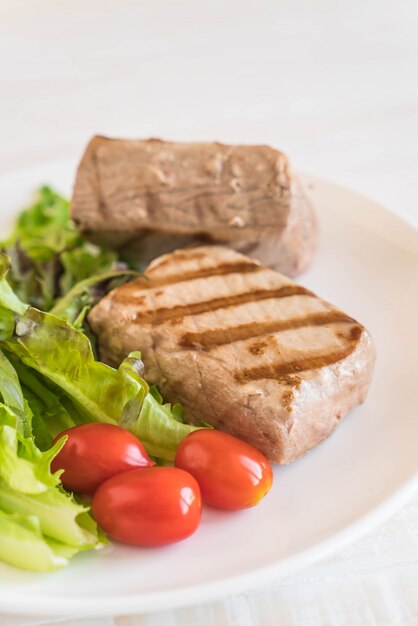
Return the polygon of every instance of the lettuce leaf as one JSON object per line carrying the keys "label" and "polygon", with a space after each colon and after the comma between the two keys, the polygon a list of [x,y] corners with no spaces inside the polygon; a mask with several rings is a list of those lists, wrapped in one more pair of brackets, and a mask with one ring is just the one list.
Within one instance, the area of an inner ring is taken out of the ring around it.
{"label": "lettuce leaf", "polygon": [[50,448],[55,437],[63,431],[67,429],[83,423],[83,420],[77,419],[74,413],[70,414],[66,407],[68,403],[62,393],[60,395],[55,388],[53,392],[47,385],[47,381],[42,379],[37,373],[26,366],[13,355],[9,355],[10,360],[18,374],[24,397],[32,413],[32,429],[36,446],[41,450],[46,450]]}
{"label": "lettuce leaf", "polygon": [[12,233],[8,239],[0,243],[0,248],[9,255],[12,261],[12,267],[9,277],[10,284],[20,299],[43,310],[48,310],[53,307],[57,299],[63,296],[77,283],[90,276],[122,268],[117,265],[117,257],[114,253],[84,241],[70,219],[69,202],[48,187],[42,187],[38,192],[35,202],[19,216]]}
{"label": "lettuce leaf", "polygon": [[28,404],[24,398],[16,372],[4,354],[0,350],[0,396],[3,400],[0,404],[0,477],[11,487],[30,493],[40,493],[48,488],[59,484],[59,476],[50,474],[50,464],[52,460],[62,446],[61,444],[43,453],[36,447],[32,435],[31,428],[32,414]]}
{"label": "lettuce leaf", "polygon": [[144,445],[149,455],[165,461],[173,461],[177,448],[183,439],[191,432],[203,427],[191,426],[179,420],[178,412],[173,412],[176,405],[172,408],[170,404],[160,404],[150,392],[145,397],[139,416],[135,422],[128,429],[139,438]]}
{"label": "lettuce leaf", "polygon": [[57,300],[50,313],[69,322],[75,327],[84,331],[86,335],[89,328],[84,325],[87,314],[94,305],[109,291],[124,283],[131,278],[138,276],[138,272],[127,270],[114,269],[103,273],[93,275],[86,278],[77,283],[63,296]]}
{"label": "lettuce leaf", "polygon": [[[24,304],[21,300],[15,293],[12,288],[6,280],[6,276],[8,275],[11,268],[10,259],[4,254],[0,252],[0,278],[2,281],[1,290],[0,313],[1,319],[3,320],[2,325],[10,327],[11,312],[15,312],[20,314],[24,314],[28,307],[28,305]],[[7,320],[5,325],[4,320]]]}
{"label": "lettuce leaf", "polygon": [[[154,384],[148,391],[143,401],[139,414],[133,422],[126,417],[121,419],[119,423],[138,437],[144,445],[149,455],[165,461],[173,461],[177,448],[183,439],[191,432],[202,427],[192,426],[184,423],[182,406],[178,404],[172,405],[168,403],[163,403],[163,398]],[[142,364],[140,352],[132,352],[122,363],[119,369],[137,380],[142,380],[139,373]]]}
{"label": "lettuce leaf", "polygon": [[47,538],[42,533],[38,517],[30,515],[8,514],[0,509],[0,560],[19,568],[37,572],[50,572],[65,566],[78,549]]}
{"label": "lettuce leaf", "polygon": [[42,493],[36,494],[28,494],[8,486],[5,482],[0,480],[0,509],[7,513],[12,514],[16,513],[23,516],[34,516],[38,519],[40,529],[44,535],[79,550],[97,547],[97,533],[84,529],[82,517],[89,509],[77,503],[72,496],[57,488],[51,488]]}
{"label": "lettuce leaf", "polygon": [[68,323],[52,315],[29,308],[23,317],[18,315],[14,338],[5,342],[5,347],[27,367],[41,374],[41,383],[48,382],[50,391],[61,403],[66,400],[65,411],[75,423],[94,421],[121,425],[135,434],[144,444],[149,454],[168,460],[173,460],[179,442],[197,427],[184,424],[178,408],[174,412],[169,404],[163,404],[150,392],[147,384],[138,372],[143,368],[139,353],[132,353],[117,370],[95,360],[88,338]]}
{"label": "lettuce leaf", "polygon": [[51,473],[50,463],[65,443],[64,437],[53,446],[43,452],[36,446],[32,433],[32,411],[20,385],[18,374],[4,353],[0,350],[0,558],[9,564],[36,571],[51,571],[66,564],[69,558],[78,551],[102,545],[95,523],[88,513],[86,508],[77,503],[72,496],[65,493],[61,488],[60,477],[61,472]]}
{"label": "lettuce leaf", "polygon": [[145,381],[138,382],[122,370],[116,370],[95,360],[88,338],[65,321],[52,315],[37,310],[30,307],[25,315],[17,317],[17,323],[15,329],[15,337],[5,342],[6,349],[19,358],[21,362],[40,373],[65,393],[72,404],[76,414],[86,421],[96,421],[115,424],[121,419],[131,421],[138,413],[148,388]]}
{"label": "lettuce leaf", "polygon": [[5,404],[15,410],[21,417],[21,421],[16,426],[22,434],[30,434],[30,412],[25,402],[18,377],[16,372],[12,365],[5,355],[0,350],[0,396]]}
{"label": "lettuce leaf", "polygon": [[50,487],[54,487],[60,485],[59,473],[53,475],[50,471],[50,465],[52,460],[63,446],[63,441],[60,441],[47,451],[42,452],[36,448],[32,438],[24,439],[18,436],[17,430],[14,426],[16,417],[10,409],[4,405],[0,403],[0,478],[11,488],[27,493],[35,494],[44,492]]}

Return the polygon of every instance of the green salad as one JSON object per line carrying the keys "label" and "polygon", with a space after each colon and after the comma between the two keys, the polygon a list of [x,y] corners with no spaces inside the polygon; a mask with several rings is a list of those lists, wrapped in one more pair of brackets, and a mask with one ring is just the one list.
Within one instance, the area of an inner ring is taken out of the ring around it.
{"label": "green salad", "polygon": [[88,506],[63,489],[59,472],[51,473],[50,464],[66,441],[62,439],[53,445],[54,438],[64,430],[87,422],[98,422],[119,425],[129,430],[140,439],[149,454],[161,463],[172,461],[179,443],[196,428],[183,423],[181,406],[165,404],[157,390],[149,387],[142,377],[141,353],[131,353],[116,370],[97,360],[93,338],[89,334],[86,316],[91,307],[109,290],[136,275],[136,271],[120,262],[115,254],[84,241],[70,220],[68,202],[49,188],[40,189],[34,205],[21,213],[11,236],[0,245],[0,560],[21,568],[34,571],[51,571],[66,565],[72,556],[82,550],[100,548],[106,541],[90,514]]}

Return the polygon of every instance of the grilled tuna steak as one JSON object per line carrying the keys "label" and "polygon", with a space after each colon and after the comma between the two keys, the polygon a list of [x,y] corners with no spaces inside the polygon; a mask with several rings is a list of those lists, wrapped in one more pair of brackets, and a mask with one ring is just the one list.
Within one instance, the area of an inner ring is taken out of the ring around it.
{"label": "grilled tuna steak", "polygon": [[251,443],[265,453],[272,462],[289,463],[326,438],[345,414],[364,400],[370,382],[375,356],[372,340],[365,328],[344,313],[282,275],[230,249],[218,246],[204,246],[176,251],[156,259],[147,270],[146,276],[118,288],[106,296],[89,314],[90,326],[98,338],[101,358],[116,366],[131,350],[141,350],[145,362],[147,381],[158,384],[167,401],[179,401],[184,405],[186,420],[204,420]]}
{"label": "grilled tuna steak", "polygon": [[72,201],[72,217],[84,235],[99,244],[118,249],[146,264],[158,255],[187,244],[221,243],[243,251],[287,274],[294,275],[304,270],[310,263],[316,241],[316,221],[311,207],[299,186],[291,178],[288,162],[284,154],[267,146],[228,146],[216,143],[179,144],[155,140],[122,140],[94,137],[88,145],[77,172]]}

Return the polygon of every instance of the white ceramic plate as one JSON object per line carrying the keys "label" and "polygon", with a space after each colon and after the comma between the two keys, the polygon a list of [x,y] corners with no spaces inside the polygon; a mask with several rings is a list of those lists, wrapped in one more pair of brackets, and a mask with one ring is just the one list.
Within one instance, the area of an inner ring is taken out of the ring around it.
{"label": "white ceramic plate", "polygon": [[[365,324],[370,330],[377,344],[378,359],[373,383],[366,403],[349,415],[332,436],[303,459],[288,467],[277,467],[274,489],[256,509],[234,514],[205,510],[200,530],[186,542],[162,549],[140,550],[114,544],[102,552],[79,555],[66,570],[46,575],[33,575],[0,565],[0,612],[64,614],[123,614],[197,603],[264,584],[319,559],[365,531],[390,513],[411,494],[418,481],[418,356],[418,232],[369,200],[329,183],[304,176],[304,185],[318,213],[321,227],[321,244],[313,267],[303,278],[303,283]],[[49,182],[68,195],[70,191],[75,164],[66,162],[38,167],[0,179],[0,225],[2,231],[10,224],[17,208],[26,203],[32,191],[41,183]]]}

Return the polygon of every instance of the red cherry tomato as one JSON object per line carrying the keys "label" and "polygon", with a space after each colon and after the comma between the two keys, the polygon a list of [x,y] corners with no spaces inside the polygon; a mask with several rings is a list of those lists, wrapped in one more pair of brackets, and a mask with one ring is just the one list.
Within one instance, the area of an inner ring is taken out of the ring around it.
{"label": "red cherry tomato", "polygon": [[118,541],[134,545],[149,547],[165,545],[182,540],[193,534],[199,525],[201,514],[201,498],[199,486],[193,477],[183,470],[171,467],[157,467],[148,469],[134,470],[110,478],[99,487],[94,496],[92,504],[93,513],[98,523],[109,536]]}
{"label": "red cherry tomato", "polygon": [[204,502],[212,506],[223,509],[234,510],[251,507],[257,504],[268,492],[272,486],[273,475],[271,466],[262,453],[249,444],[226,433],[216,430],[197,430],[186,437],[181,443],[177,450],[175,461],[175,466],[185,470],[192,474],[199,484]]}
{"label": "red cherry tomato", "polygon": [[61,479],[65,488],[71,491],[88,494],[92,494],[102,482],[116,474],[137,468],[151,467],[155,463],[149,458],[142,443],[131,433],[120,427],[108,424],[89,423],[66,430],[57,437],[56,441],[66,434],[68,438],[62,449],[51,463],[51,470],[54,472],[60,469],[64,469]]}

